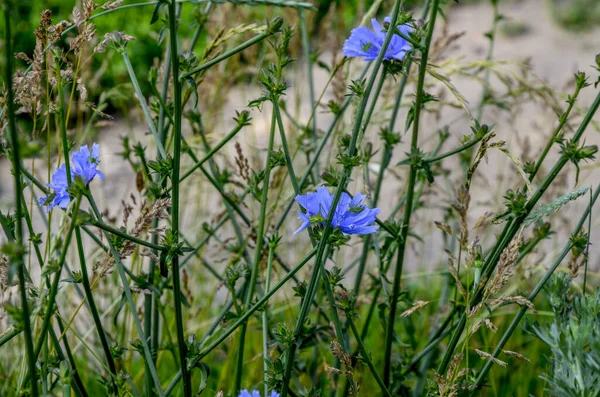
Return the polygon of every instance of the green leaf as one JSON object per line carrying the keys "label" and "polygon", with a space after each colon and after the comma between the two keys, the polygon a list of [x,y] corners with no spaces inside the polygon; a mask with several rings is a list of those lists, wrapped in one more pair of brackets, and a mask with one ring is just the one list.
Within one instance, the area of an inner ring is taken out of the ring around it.
{"label": "green leaf", "polygon": [[198,104],[198,95],[196,82],[194,78],[190,76],[188,76],[185,80],[185,81],[189,86],[194,103],[193,108],[197,110]]}
{"label": "green leaf", "polygon": [[210,374],[210,369],[206,364],[202,363],[199,363],[195,365],[200,371],[201,375],[201,379],[197,394],[197,396],[201,395],[202,393],[205,389],[207,385],[207,380]]}
{"label": "green leaf", "polygon": [[157,22],[159,18],[159,14],[161,9],[167,5],[167,3],[166,2],[161,0],[156,5],[153,11],[152,17],[151,18],[150,25],[151,25]]}

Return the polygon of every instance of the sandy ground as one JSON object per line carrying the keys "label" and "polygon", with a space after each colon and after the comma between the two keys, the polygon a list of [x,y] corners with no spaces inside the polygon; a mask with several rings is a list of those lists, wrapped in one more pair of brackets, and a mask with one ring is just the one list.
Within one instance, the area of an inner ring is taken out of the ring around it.
{"label": "sandy ground", "polygon": [[[600,52],[600,30],[574,34],[558,28],[551,20],[549,11],[541,0],[501,2],[501,13],[511,21],[527,28],[524,34],[512,38],[499,33],[494,52],[494,60],[522,61],[529,58],[535,74],[558,93],[571,93],[573,88],[572,76],[578,69],[596,77],[592,66],[595,54]],[[127,200],[135,188],[135,176],[121,158],[121,136],[126,135],[141,141],[153,151],[152,142],[142,124],[131,125],[118,120],[113,126],[102,130],[98,139],[102,147],[101,168],[106,176],[106,182],[94,182],[93,189],[97,202],[112,214],[120,213],[122,200]],[[556,123],[556,116],[536,105],[528,105],[517,115],[486,108],[482,122],[495,125],[498,138],[504,140],[513,153],[520,156],[528,143],[532,148],[532,154],[537,155]],[[461,61],[485,59],[489,41],[484,36],[492,21],[492,9],[486,4],[454,7],[448,15],[448,33],[465,32],[463,37],[453,45],[447,55]],[[505,189],[521,184],[512,164],[504,154],[494,153],[487,158],[473,187],[473,223],[486,209],[501,211]],[[202,177],[193,177],[182,186],[184,201],[191,204],[182,209],[183,224],[189,240],[196,241],[204,234],[197,226],[214,215],[216,208],[223,208],[218,196]],[[414,242],[406,266],[409,271],[432,270],[446,259],[439,231],[433,227],[433,220],[441,220],[442,212],[434,209],[418,212],[413,219],[424,242]],[[428,115],[423,122],[422,147],[426,150],[433,148],[435,132],[442,125],[449,125],[451,137],[444,146],[446,150],[459,145],[460,138],[469,132],[469,122],[465,117],[455,120],[460,111],[442,112],[440,120]],[[560,238],[547,243],[533,258],[547,265],[563,245],[572,225],[579,217],[585,205],[586,197],[572,203],[552,220]],[[235,111],[245,109],[248,102],[259,94],[259,88],[252,86],[231,92],[222,114],[217,115],[214,143],[231,128]],[[265,149],[270,120],[269,110],[266,106],[263,113],[253,112],[253,126],[244,130],[237,138],[247,152]],[[392,176],[386,180],[380,204],[383,217],[387,216],[402,191],[406,170],[392,166]],[[283,231],[286,246],[293,247],[286,255],[291,262],[303,253],[308,244],[306,236],[290,237],[298,222],[291,212]],[[448,204],[447,197],[453,197],[460,177],[456,175],[448,185],[425,189],[427,203],[435,203],[434,207]],[[481,85],[468,79],[453,78],[453,82],[469,102],[474,112],[481,96]],[[12,184],[6,160],[0,164],[0,208],[6,209],[12,201]],[[291,76],[289,98],[308,98],[305,72],[298,66],[296,72]],[[578,186],[598,185],[600,172],[584,165]],[[346,262],[357,256],[360,239],[354,238],[351,243],[355,248],[346,250],[344,257],[337,257],[338,262]],[[375,113],[375,127],[367,131],[366,140],[377,144],[378,121],[382,121],[384,114]],[[315,72],[316,92],[320,93],[329,75],[318,68]],[[578,105],[584,110],[596,94],[592,87],[582,93]],[[553,193],[553,198],[574,189],[574,173],[570,172],[560,192]],[[600,134],[590,127],[586,135],[586,144],[600,144]],[[396,149],[393,164],[402,159],[407,148],[405,143]],[[319,128],[327,128],[331,117],[321,113],[318,118]],[[594,215],[592,240],[597,241],[600,217]],[[364,190],[364,182],[358,174],[350,189]],[[591,265],[598,269],[600,254],[597,250],[592,255]],[[214,247],[205,254],[210,258],[219,258],[219,247]],[[546,170],[557,156],[559,150],[555,147],[546,163]],[[302,107],[297,111],[301,120],[308,116],[309,110]],[[361,61],[355,61],[351,74],[357,76]],[[47,175],[38,162],[35,173],[39,176]],[[398,118],[397,130],[403,129],[404,116]],[[292,190],[285,190],[283,196],[292,197]],[[233,158],[219,158],[220,165]],[[256,208],[247,208],[251,218]],[[229,145],[227,153],[233,154],[233,146]],[[373,269],[377,264],[372,260],[368,265]],[[191,165],[186,160],[183,170]],[[36,214],[36,223],[40,225],[40,218]],[[325,103],[330,96],[329,91],[325,96]],[[600,122],[599,114],[594,121]]]}

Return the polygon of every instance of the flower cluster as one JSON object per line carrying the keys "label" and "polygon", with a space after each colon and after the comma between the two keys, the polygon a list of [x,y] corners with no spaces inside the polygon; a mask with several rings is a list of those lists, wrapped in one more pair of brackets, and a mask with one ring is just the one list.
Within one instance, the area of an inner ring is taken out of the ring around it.
{"label": "flower cluster", "polygon": [[[367,61],[375,60],[383,46],[386,35],[384,29],[374,17],[372,20],[373,31],[364,26],[360,26],[352,30],[350,36],[345,42],[343,48],[343,54],[348,57],[363,57]],[[407,52],[411,50],[412,46],[409,42],[397,34],[394,34],[384,56],[384,60],[403,60]],[[406,24],[398,26],[399,31],[407,37],[412,30],[411,27]],[[389,25],[391,22],[391,17],[386,17],[384,21]]]}
{"label": "flower cluster", "polygon": [[[378,208],[372,209],[363,204],[364,200],[366,196],[359,193],[352,198],[346,193],[342,193],[340,200],[335,210],[332,222],[332,226],[339,229],[346,234],[369,234],[378,230],[378,226],[374,224],[376,217],[380,211]],[[295,199],[307,212],[298,212],[299,217],[303,222],[301,226],[294,234],[296,234],[312,225],[325,225],[333,200],[333,196],[326,188],[322,186],[316,192],[305,195],[298,195]]]}
{"label": "flower cluster", "polygon": [[[251,392],[247,390],[242,390],[238,397],[261,397],[260,392],[256,390],[252,390]],[[270,395],[267,397],[278,397],[281,395],[273,390]]]}
{"label": "flower cluster", "polygon": [[[85,185],[89,184],[97,175],[103,181],[105,176],[97,169],[99,162],[99,145],[93,143],[91,153],[87,145],[80,147],[79,151],[73,154],[70,167],[71,175],[71,183],[77,177],[81,178]],[[70,201],[70,196],[67,190],[69,183],[67,178],[65,165],[63,163],[55,172],[52,176],[51,183],[46,186],[55,191],[47,196],[41,197],[38,201],[40,205],[47,205],[47,213],[54,207],[66,208]]]}

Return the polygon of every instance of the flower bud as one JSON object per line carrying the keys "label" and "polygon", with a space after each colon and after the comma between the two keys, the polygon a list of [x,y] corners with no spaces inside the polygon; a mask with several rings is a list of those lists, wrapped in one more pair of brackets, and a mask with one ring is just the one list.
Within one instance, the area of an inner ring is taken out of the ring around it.
{"label": "flower bud", "polygon": [[579,157],[583,159],[593,159],[595,154],[598,152],[598,146],[596,145],[589,145],[582,147],[579,151]]}

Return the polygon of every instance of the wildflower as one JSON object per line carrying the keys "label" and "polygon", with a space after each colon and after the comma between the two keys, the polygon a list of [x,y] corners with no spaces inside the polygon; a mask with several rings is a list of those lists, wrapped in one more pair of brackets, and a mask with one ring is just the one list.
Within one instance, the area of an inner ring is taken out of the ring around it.
{"label": "wildflower", "polygon": [[[346,234],[369,234],[378,230],[378,226],[374,224],[376,217],[380,211],[378,208],[372,209],[363,204],[364,200],[366,196],[359,193],[352,198],[346,193],[342,193],[341,198],[335,210],[332,222],[332,226],[339,229]],[[322,186],[316,192],[305,195],[298,195],[295,199],[307,212],[299,212],[298,215],[303,222],[298,230],[293,234],[296,234],[312,225],[325,225],[333,200],[333,195],[329,193],[327,189]]]}
{"label": "wildflower", "polygon": [[[372,20],[373,31],[364,26],[360,26],[352,30],[350,37],[345,42],[343,48],[343,54],[348,57],[363,57],[367,61],[375,60],[379,54],[384,42],[386,34],[383,28],[374,17]],[[394,34],[384,56],[384,60],[403,60],[407,52],[412,48],[409,42],[397,34]],[[407,37],[412,30],[407,24],[397,26],[399,31]],[[391,23],[391,17],[387,17],[383,20],[388,24]]]}
{"label": "wildflower", "polygon": [[75,176],[79,176],[84,179],[86,186],[96,175],[102,180],[105,180],[102,173],[96,169],[99,163],[99,144],[93,144],[91,153],[87,146],[82,146],[72,157],[72,171]]}
{"label": "wildflower", "polygon": [[[87,186],[97,175],[103,181],[105,176],[97,169],[99,162],[99,145],[93,143],[91,153],[87,146],[80,147],[79,151],[73,154],[70,167],[71,173],[71,183],[77,177],[81,178]],[[55,191],[47,196],[41,197],[37,200],[40,206],[47,205],[47,213],[56,206],[65,209],[70,201],[70,196],[67,190],[69,184],[67,178],[65,165],[63,164],[52,174],[51,183],[46,186]]]}
{"label": "wildflower", "polygon": [[[239,397],[261,397],[260,392],[256,390],[249,391],[244,389],[241,392],[238,396]],[[281,395],[273,390],[270,395],[267,397],[278,397]]]}

